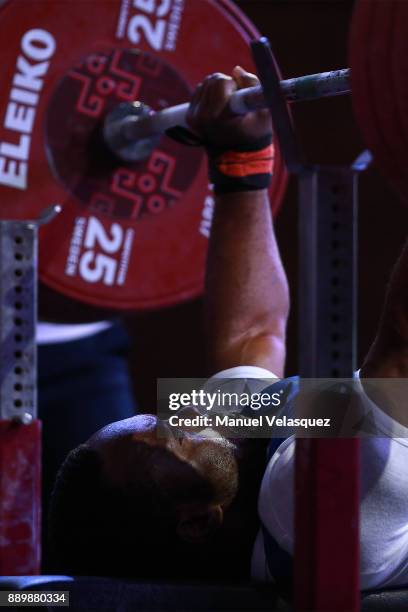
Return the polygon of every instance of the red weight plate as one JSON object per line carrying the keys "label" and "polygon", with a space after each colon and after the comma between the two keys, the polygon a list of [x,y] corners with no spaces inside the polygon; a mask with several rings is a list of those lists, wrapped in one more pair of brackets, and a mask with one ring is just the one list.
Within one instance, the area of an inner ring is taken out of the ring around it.
{"label": "red weight plate", "polygon": [[375,163],[383,173],[401,193],[408,193],[406,179],[405,158],[407,149],[400,121],[397,100],[402,75],[397,73],[394,67],[395,55],[396,25],[398,21],[398,10],[399,2],[378,2],[374,0],[361,0],[355,7],[350,45],[350,57],[354,111],[365,142],[374,155]]}
{"label": "red weight plate", "polygon": [[[207,180],[206,161],[201,150],[183,147],[164,136],[148,160],[137,163],[119,163],[105,148],[101,134],[101,127],[106,114],[120,102],[138,99],[156,109],[186,101],[197,83],[207,74],[216,71],[230,72],[237,63],[254,70],[248,43],[259,34],[236,6],[225,0],[119,0],[57,3],[52,0],[24,3],[24,11],[19,0],[8,0],[0,12],[0,25],[4,52],[0,104],[3,109],[0,155],[0,217],[25,218],[37,216],[41,210],[52,203],[61,203],[64,208],[58,218],[40,231],[40,279],[51,287],[69,296],[100,307],[123,309],[141,309],[168,306],[202,293],[205,259],[214,201]],[[278,210],[286,186],[287,174],[277,150],[271,197],[274,214]]]}
{"label": "red weight plate", "polygon": [[[377,6],[373,2],[357,2],[354,12],[350,43],[350,57],[353,106],[363,137],[367,145],[374,154],[377,163],[381,165],[388,163],[389,153],[386,149],[377,111],[374,103],[371,78],[372,72],[371,57],[372,59],[373,25],[375,19]],[[381,30],[377,34],[383,40],[381,36],[385,30]]]}
{"label": "red weight plate", "polygon": [[406,148],[399,120],[396,94],[399,86],[393,79],[393,65],[395,58],[395,28],[397,20],[397,2],[388,3],[377,3],[372,26],[372,32],[370,48],[370,63],[368,73],[370,81],[372,94],[371,99],[377,115],[378,127],[383,139],[382,155],[384,161],[381,166],[395,185],[399,184],[400,178],[404,176],[405,172],[404,152]]}
{"label": "red weight plate", "polygon": [[398,131],[400,135],[401,141],[399,152],[399,157],[401,168],[401,177],[400,190],[408,201],[408,91],[407,63],[408,53],[408,4],[405,2],[395,2],[396,6],[395,15],[395,24],[394,28],[395,34],[393,48],[393,60],[392,67],[393,87],[397,110],[396,115],[396,119],[398,122]]}
{"label": "red weight plate", "polygon": [[395,186],[400,190],[406,180],[406,159],[407,144],[404,137],[397,104],[399,89],[403,82],[404,78],[395,78],[395,64],[398,59],[395,52],[396,28],[399,18],[399,8],[400,2],[390,2],[386,3],[377,3],[372,30],[373,34],[371,38],[369,76],[371,84],[372,102],[376,110],[378,121],[378,128],[381,132],[384,144],[382,157],[386,157],[380,166]]}

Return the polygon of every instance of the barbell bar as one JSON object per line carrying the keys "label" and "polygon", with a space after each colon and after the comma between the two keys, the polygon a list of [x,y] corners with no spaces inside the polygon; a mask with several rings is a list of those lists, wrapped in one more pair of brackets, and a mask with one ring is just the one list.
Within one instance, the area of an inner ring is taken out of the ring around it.
{"label": "barbell bar", "polygon": [[[111,150],[122,159],[134,161],[146,158],[157,143],[157,139],[167,130],[178,126],[187,127],[186,118],[189,107],[189,103],[178,104],[156,112],[152,111],[141,102],[136,101],[119,109],[114,109],[106,118],[104,128],[104,138]],[[281,89],[284,96],[289,103],[319,99],[325,97],[332,97],[350,93],[350,69],[340,69],[331,71],[293,78],[281,81]],[[261,85],[235,91],[230,98],[228,111],[233,115],[242,115],[267,107]]]}

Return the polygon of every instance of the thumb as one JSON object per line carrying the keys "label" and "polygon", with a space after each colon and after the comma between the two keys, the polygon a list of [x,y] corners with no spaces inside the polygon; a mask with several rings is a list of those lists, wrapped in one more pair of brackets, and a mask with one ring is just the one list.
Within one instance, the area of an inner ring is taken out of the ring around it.
{"label": "thumb", "polygon": [[232,72],[232,76],[239,90],[240,89],[252,87],[259,85],[259,80],[257,76],[244,70],[241,66],[236,66]]}

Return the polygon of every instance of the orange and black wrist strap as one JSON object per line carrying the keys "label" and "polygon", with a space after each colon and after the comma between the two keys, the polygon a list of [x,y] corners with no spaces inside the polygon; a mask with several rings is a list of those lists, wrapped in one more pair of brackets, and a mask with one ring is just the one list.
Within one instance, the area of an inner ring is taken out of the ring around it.
{"label": "orange and black wrist strap", "polygon": [[261,190],[269,187],[273,173],[274,161],[274,146],[272,142],[272,135],[268,134],[244,147],[236,147],[232,150],[220,150],[209,147],[194,134],[184,127],[179,126],[167,130],[166,134],[173,139],[185,145],[206,147],[209,161],[209,180],[213,184],[215,194],[219,195],[236,192]]}
{"label": "orange and black wrist strap", "polygon": [[274,148],[271,136],[269,135],[247,147],[236,148],[230,151],[208,151],[209,157],[209,175],[210,181],[214,186],[214,192],[218,195],[237,192],[262,190],[269,187],[273,173],[274,157]]}

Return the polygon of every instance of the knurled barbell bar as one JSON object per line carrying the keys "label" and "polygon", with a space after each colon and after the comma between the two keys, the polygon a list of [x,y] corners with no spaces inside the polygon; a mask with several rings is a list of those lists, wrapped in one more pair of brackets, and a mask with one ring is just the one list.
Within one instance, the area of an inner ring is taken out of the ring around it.
{"label": "knurled barbell bar", "polygon": [[[157,137],[163,135],[166,130],[179,126],[187,127],[186,120],[189,103],[181,104],[155,112],[149,109],[139,101],[117,108],[105,119],[104,134],[105,139],[112,151],[121,158],[127,161],[136,161],[148,157],[157,145]],[[341,69],[281,81],[281,89],[283,94],[288,102],[306,101],[350,93],[350,69]],[[267,107],[261,85],[243,89],[233,93],[230,99],[228,109],[231,115],[242,115]]]}

